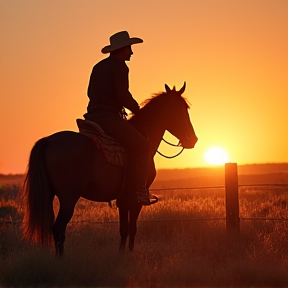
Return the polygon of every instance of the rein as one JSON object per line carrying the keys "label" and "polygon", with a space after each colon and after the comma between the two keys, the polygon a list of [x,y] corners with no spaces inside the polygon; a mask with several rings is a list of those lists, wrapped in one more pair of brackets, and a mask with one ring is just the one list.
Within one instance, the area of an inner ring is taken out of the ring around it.
{"label": "rein", "polygon": [[[173,156],[167,156],[163,154],[157,150],[156,152],[163,157],[168,158],[166,159],[171,159],[176,157],[178,156],[183,152],[184,148],[183,146],[181,150],[181,151],[175,155]],[[169,145],[174,147],[178,147],[180,146],[171,143],[167,141],[163,138],[162,137],[162,141],[163,141]]]}

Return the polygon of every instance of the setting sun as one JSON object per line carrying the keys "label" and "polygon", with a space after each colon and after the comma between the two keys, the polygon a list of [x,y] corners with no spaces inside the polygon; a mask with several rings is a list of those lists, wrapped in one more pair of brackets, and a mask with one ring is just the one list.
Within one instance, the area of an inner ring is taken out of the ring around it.
{"label": "setting sun", "polygon": [[213,148],[212,148],[207,151],[204,156],[206,162],[210,164],[219,165],[223,164],[229,161],[229,159],[228,155],[226,151],[220,148],[215,148],[217,147]]}

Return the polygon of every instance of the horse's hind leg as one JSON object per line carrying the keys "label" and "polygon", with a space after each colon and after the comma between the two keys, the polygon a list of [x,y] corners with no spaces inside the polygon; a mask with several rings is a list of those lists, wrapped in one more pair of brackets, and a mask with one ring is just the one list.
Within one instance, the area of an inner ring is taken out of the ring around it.
{"label": "horse's hind leg", "polygon": [[125,208],[120,208],[119,206],[119,214],[120,230],[120,234],[121,238],[120,243],[119,252],[124,252],[125,250],[126,242],[128,237],[129,231],[128,214],[129,210]]}
{"label": "horse's hind leg", "polygon": [[135,205],[134,207],[130,209],[129,214],[130,218],[129,225],[129,251],[132,252],[134,248],[135,237],[137,232],[137,222],[140,212],[142,208],[142,205]]}
{"label": "horse's hind leg", "polygon": [[73,201],[71,199],[67,200],[62,199],[61,201],[59,198],[60,204],[60,208],[55,222],[52,229],[53,231],[53,236],[55,245],[56,255],[57,256],[63,256],[64,254],[64,247],[65,237],[66,227],[73,215],[75,205],[78,199]]}

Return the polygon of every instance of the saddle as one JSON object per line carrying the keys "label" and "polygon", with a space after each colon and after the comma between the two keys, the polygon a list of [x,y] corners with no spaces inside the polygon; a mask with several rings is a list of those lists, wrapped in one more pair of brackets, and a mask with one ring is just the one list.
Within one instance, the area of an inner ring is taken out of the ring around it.
{"label": "saddle", "polygon": [[125,151],[123,147],[113,138],[107,135],[100,126],[96,123],[88,120],[80,119],[76,119],[76,122],[79,129],[79,133],[80,133],[92,139],[96,147],[101,150],[104,156],[109,163],[120,166],[124,166],[126,157]]}

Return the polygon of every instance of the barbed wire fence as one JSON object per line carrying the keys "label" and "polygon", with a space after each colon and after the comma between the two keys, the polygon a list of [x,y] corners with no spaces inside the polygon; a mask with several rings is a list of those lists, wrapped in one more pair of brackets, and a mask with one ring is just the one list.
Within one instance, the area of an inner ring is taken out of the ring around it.
{"label": "barbed wire fence", "polygon": [[[282,192],[287,192],[287,204],[286,202],[283,204],[288,206],[288,184],[274,184],[268,183],[270,184],[253,184],[237,185],[237,194],[239,190],[248,189],[250,190],[251,188],[257,191],[258,190],[262,192],[266,190],[271,191],[271,188],[276,188]],[[138,220],[139,223],[150,223],[173,222],[185,222],[208,221],[227,221],[227,214],[226,217],[192,217],[188,219],[177,219],[173,218],[169,219],[164,219],[142,220]],[[184,187],[158,188],[149,190],[157,193],[158,192],[169,191],[171,192],[179,190],[180,191],[191,191],[192,194],[194,190],[195,191],[201,191],[217,189],[224,189],[227,187],[224,185],[217,185],[213,186],[206,186]],[[288,222],[288,218],[254,217],[241,217],[239,214],[239,220],[244,221],[277,221]],[[102,224],[119,224],[119,221],[104,221],[82,220],[78,220],[76,221],[71,221],[71,223],[78,223],[97,224],[101,225]],[[225,196],[223,192],[223,199]],[[278,193],[275,190],[274,193]],[[237,201],[239,206],[239,200]],[[227,203],[224,204],[227,205]]]}
{"label": "barbed wire fence", "polygon": [[[239,189],[240,191],[240,196],[244,189],[249,190],[253,188],[257,194],[257,190],[262,191],[274,189],[273,193],[276,193],[276,190],[287,193],[287,200],[283,200],[281,204],[283,209],[284,208],[288,207],[288,184],[252,184],[238,185],[237,163],[225,163],[225,185],[203,186],[162,188],[150,189],[154,192],[175,191],[179,190],[192,191],[201,191],[217,189],[223,190],[223,194],[226,216],[224,217],[195,217],[180,219],[170,218],[172,219],[141,219],[137,222],[184,222],[209,221],[226,221],[226,230],[240,230],[240,221],[269,221],[288,222],[288,212],[286,217],[241,217],[239,210]],[[98,224],[100,225],[105,224],[117,224],[120,222],[108,220],[98,221],[88,219],[86,220],[74,220],[70,221],[71,224],[76,223]],[[2,207],[3,216],[12,212],[15,214],[16,207]],[[21,221],[10,221],[12,223],[17,224]],[[18,188],[14,185],[15,186],[12,195]],[[5,217],[0,217],[3,221]]]}

